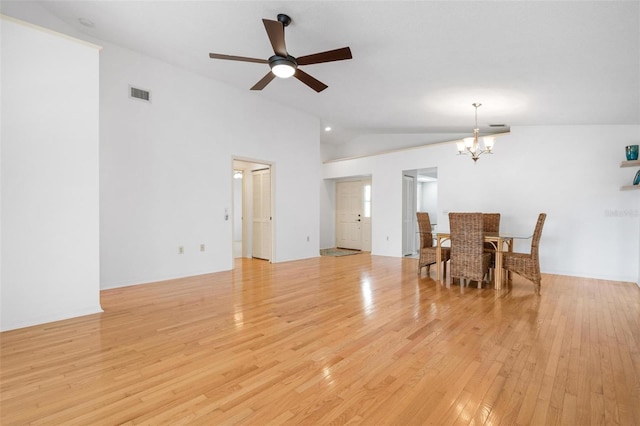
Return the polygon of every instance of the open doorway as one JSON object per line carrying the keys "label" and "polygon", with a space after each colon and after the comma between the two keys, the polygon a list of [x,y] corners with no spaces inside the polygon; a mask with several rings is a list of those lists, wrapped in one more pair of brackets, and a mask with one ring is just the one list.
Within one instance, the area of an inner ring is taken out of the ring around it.
{"label": "open doorway", "polygon": [[272,179],[273,165],[262,162],[233,159],[233,210],[232,214],[233,222],[233,259],[242,257],[255,258],[272,261],[274,252],[273,241],[273,209],[272,198],[273,192]]}
{"label": "open doorway", "polygon": [[403,256],[416,256],[420,241],[420,237],[418,231],[416,212],[427,212],[433,227],[437,225],[438,176],[438,175],[436,167],[403,171],[403,210],[402,214],[403,220]]}

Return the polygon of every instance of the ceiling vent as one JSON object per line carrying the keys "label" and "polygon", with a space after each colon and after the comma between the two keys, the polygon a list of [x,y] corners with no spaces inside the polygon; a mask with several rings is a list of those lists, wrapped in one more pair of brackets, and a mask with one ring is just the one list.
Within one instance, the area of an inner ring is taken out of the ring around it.
{"label": "ceiling vent", "polygon": [[138,88],[131,86],[129,86],[129,97],[141,100],[148,102],[150,102],[150,91]]}

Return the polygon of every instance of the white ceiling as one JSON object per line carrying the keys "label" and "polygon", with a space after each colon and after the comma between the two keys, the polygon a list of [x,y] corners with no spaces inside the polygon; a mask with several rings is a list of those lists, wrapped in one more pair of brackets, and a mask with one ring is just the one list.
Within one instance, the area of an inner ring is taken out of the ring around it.
{"label": "white ceiling", "polygon": [[[267,98],[320,117],[322,126],[330,125],[334,130],[322,134],[322,142],[336,144],[361,141],[369,135],[389,140],[389,144],[419,144],[454,139],[473,130],[473,102],[481,102],[479,125],[485,131],[489,124],[543,125],[640,124],[640,3],[636,1],[469,1],[45,1],[37,2],[2,0],[2,13],[59,30],[64,26],[37,17],[40,6],[83,34],[146,54],[249,92],[249,88],[268,72],[268,65],[209,59],[210,52],[268,59],[273,54],[261,18],[276,19],[277,13],[287,13],[294,21],[284,30],[289,53],[296,57],[350,45],[353,60],[305,66],[304,70],[330,87],[318,94],[295,79],[276,79],[261,92],[251,92],[251,96]],[[92,21],[93,29],[80,24],[79,19]]]}

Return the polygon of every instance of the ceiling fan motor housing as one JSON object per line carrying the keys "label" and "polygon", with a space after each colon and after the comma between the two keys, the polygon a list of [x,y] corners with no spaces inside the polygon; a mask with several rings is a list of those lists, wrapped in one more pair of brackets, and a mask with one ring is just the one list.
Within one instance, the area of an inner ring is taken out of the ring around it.
{"label": "ceiling fan motor housing", "polygon": [[277,20],[282,23],[284,27],[287,27],[291,22],[291,18],[287,15],[282,13],[277,15]]}
{"label": "ceiling fan motor housing", "polygon": [[269,64],[271,68],[278,65],[287,65],[292,67],[295,69],[298,65],[295,58],[293,56],[289,55],[287,57],[283,57],[278,55],[274,55],[269,58]]}

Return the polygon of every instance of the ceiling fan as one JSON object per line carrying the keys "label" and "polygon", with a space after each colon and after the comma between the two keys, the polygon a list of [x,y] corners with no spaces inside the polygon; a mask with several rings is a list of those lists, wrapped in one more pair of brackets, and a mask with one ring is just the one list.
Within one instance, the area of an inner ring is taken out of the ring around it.
{"label": "ceiling fan", "polygon": [[349,47],[322,52],[296,58],[287,53],[284,36],[284,28],[290,24],[291,18],[285,14],[277,14],[277,21],[262,19],[264,25],[275,54],[268,59],[261,59],[212,53],[208,55],[213,59],[219,59],[268,64],[272,70],[253,86],[250,90],[261,90],[277,76],[281,78],[286,78],[293,76],[317,92],[320,92],[328,87],[328,86],[301,70],[299,66],[351,59],[352,55]]}

